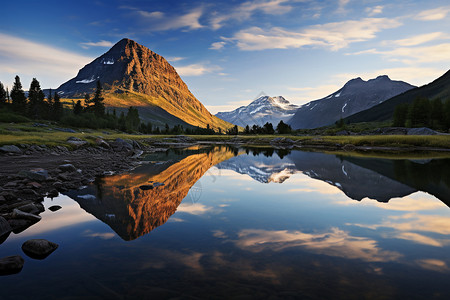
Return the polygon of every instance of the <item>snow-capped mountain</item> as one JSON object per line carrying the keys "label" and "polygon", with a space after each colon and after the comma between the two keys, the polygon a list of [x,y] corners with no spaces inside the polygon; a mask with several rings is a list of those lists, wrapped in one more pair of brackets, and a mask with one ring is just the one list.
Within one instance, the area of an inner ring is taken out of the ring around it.
{"label": "snow-capped mountain", "polygon": [[384,101],[409,90],[416,87],[402,81],[393,81],[388,76],[384,75],[376,78],[365,81],[358,77],[347,82],[342,88],[328,96],[318,100],[312,101],[300,107],[292,118],[288,122],[293,129],[308,128],[315,128],[332,124],[338,120],[372,107]]}
{"label": "snow-capped mountain", "polygon": [[236,156],[215,166],[219,169],[226,169],[234,171],[241,174],[246,174],[255,180],[264,183],[274,182],[275,183],[282,183],[292,175],[297,172],[295,164],[289,161],[284,161],[275,155],[268,157],[262,155],[257,157],[243,156]]}
{"label": "snow-capped mountain", "polygon": [[274,97],[262,96],[252,102],[247,106],[242,106],[230,112],[220,112],[216,114],[216,116],[226,121],[236,125],[244,127],[247,125],[251,126],[255,124],[261,126],[262,126],[267,122],[272,123],[274,127],[278,124],[280,120],[286,121],[292,117],[298,108],[298,106],[290,103],[290,102],[281,96]]}

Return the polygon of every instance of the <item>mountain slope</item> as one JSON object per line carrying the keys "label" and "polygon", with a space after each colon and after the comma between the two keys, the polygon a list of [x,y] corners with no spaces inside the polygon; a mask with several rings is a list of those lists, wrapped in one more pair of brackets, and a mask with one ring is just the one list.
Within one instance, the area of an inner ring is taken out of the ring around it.
{"label": "mountain slope", "polygon": [[[126,108],[132,105],[138,108],[140,112],[146,112],[141,108],[158,107],[178,119],[193,126],[205,127],[209,124],[213,128],[220,128],[225,129],[233,126],[212,115],[194,96],[189,90],[176,71],[164,58],[145,47],[129,39],[122,39],[107,52],[84,67],[79,71],[76,77],[61,85],[57,90],[60,96],[66,98],[83,98],[85,94],[94,92],[97,80],[100,80],[103,86],[106,106],[122,108]],[[152,112],[158,111],[154,109]]]}
{"label": "mountain slope", "polygon": [[262,96],[252,102],[247,106],[242,106],[230,112],[220,112],[216,114],[216,116],[226,121],[236,125],[244,127],[247,125],[251,126],[255,124],[262,126],[267,122],[272,123],[275,127],[279,122],[281,120],[286,121],[293,116],[293,115],[298,108],[298,106],[292,104],[287,100],[281,96],[276,97]]}
{"label": "mountain slope", "polygon": [[412,103],[417,97],[425,97],[431,99],[437,98],[446,99],[450,96],[450,71],[447,71],[445,74],[428,84],[411,90],[391,98],[386,101],[367,110],[362,111],[356,114],[352,115],[345,119],[346,122],[353,123],[375,121],[384,121],[392,119],[394,111],[396,106],[403,103]]}
{"label": "mountain slope", "polygon": [[332,124],[338,120],[367,109],[376,105],[390,98],[415,87],[403,81],[392,81],[388,76],[384,75],[371,80],[365,81],[358,77],[349,81],[340,89],[334,93],[324,98],[310,102],[300,107],[292,118],[288,122],[293,129],[308,128],[315,128]]}

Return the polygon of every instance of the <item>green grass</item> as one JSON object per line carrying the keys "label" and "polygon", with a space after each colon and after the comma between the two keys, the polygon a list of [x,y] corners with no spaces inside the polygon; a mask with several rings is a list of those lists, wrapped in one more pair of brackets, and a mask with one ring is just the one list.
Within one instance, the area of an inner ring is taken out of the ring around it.
{"label": "green grass", "polygon": [[[450,149],[450,135],[418,136],[407,136],[403,135],[395,136],[391,135],[349,136],[301,136],[279,135],[239,135],[238,138],[248,145],[270,145],[270,141],[277,137],[284,137],[289,138],[295,141],[302,141],[302,145],[310,146],[313,148],[319,146],[331,146],[351,144],[357,146],[402,148],[404,150],[414,149],[416,147],[436,148]],[[106,140],[113,140],[117,138],[138,140],[144,141],[149,138],[156,139],[163,139],[174,135],[139,135],[127,134],[109,130],[86,130],[82,132],[72,133],[50,130],[49,129],[59,126],[49,124],[49,127],[33,127],[31,123],[22,123],[18,124],[4,123],[0,123],[0,145],[14,144],[15,145],[24,144],[66,145],[67,138],[73,136],[87,141],[93,144],[96,137],[101,136]],[[223,142],[234,138],[236,136],[218,135],[192,135],[191,137],[200,141]],[[105,134],[104,131],[108,131],[111,134]]]}

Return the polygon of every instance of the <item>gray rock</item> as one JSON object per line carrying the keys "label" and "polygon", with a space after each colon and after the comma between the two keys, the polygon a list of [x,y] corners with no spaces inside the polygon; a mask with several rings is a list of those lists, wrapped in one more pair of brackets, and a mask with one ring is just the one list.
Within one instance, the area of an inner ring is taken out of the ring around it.
{"label": "gray rock", "polygon": [[76,133],[76,131],[72,129],[68,128],[54,128],[54,130],[65,132],[72,133]]}
{"label": "gray rock", "polygon": [[59,193],[58,190],[54,189],[53,189],[47,193],[47,197],[52,198],[58,197]]}
{"label": "gray rock", "polygon": [[429,128],[423,127],[421,128],[411,128],[407,129],[407,135],[435,135],[439,133]]}
{"label": "gray rock", "polygon": [[12,145],[5,145],[1,147],[0,148],[0,152],[9,153],[22,154],[22,150],[16,146]]}
{"label": "gray rock", "polygon": [[67,143],[72,145],[76,147],[77,148],[79,148],[88,144],[88,142],[84,141],[75,141],[69,140],[71,141],[67,141]]}
{"label": "gray rock", "polygon": [[27,255],[32,258],[37,259],[43,259],[50,255],[53,252],[58,248],[58,244],[49,241],[44,239],[34,239],[26,241],[22,246],[22,249],[26,255]]}
{"label": "gray rock", "polygon": [[47,171],[41,168],[36,168],[38,169],[35,169],[28,171],[23,170],[19,172],[19,175],[22,176],[29,178],[30,180],[37,181],[44,181],[48,179],[49,177],[49,175]]}
{"label": "gray rock", "polygon": [[75,166],[72,164],[64,164],[59,166],[58,165],[58,169],[62,171],[63,172],[75,172],[77,170]]}
{"label": "gray rock", "polygon": [[23,212],[31,214],[36,215],[40,213],[40,211],[33,202],[28,204],[24,205],[17,208],[19,210]]}
{"label": "gray rock", "polygon": [[22,269],[24,264],[24,260],[21,256],[17,255],[13,256],[10,256],[1,258],[0,261],[0,275],[9,275],[19,273]]}
{"label": "gray rock", "polygon": [[123,140],[124,139],[117,138],[111,145],[115,151],[119,152],[124,151],[128,151],[133,150],[133,148],[132,144],[129,143]]}
{"label": "gray rock", "polygon": [[53,212],[60,210],[62,207],[58,205],[54,205],[48,208],[48,209]]}
{"label": "gray rock", "polygon": [[10,225],[6,219],[4,217],[0,216],[0,237],[7,235],[12,231],[12,229]]}
{"label": "gray rock", "polygon": [[22,211],[18,209],[13,209],[11,216],[12,219],[21,219],[28,220],[32,221],[37,222],[41,220],[41,218],[40,216],[25,212]]}
{"label": "gray rock", "polygon": [[22,232],[28,228],[38,222],[24,219],[9,219],[8,222],[10,225],[12,229],[13,233],[18,234]]}
{"label": "gray rock", "polygon": [[97,145],[103,148],[108,149],[110,148],[110,145],[105,141],[101,138],[97,138],[95,141],[96,145]]}

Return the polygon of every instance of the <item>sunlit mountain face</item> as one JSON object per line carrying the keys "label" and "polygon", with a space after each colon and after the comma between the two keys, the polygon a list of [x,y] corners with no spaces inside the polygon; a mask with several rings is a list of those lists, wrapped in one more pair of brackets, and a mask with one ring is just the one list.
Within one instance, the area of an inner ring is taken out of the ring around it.
{"label": "sunlit mountain face", "polygon": [[130,173],[106,177],[98,180],[95,185],[85,189],[82,194],[76,193],[71,193],[72,197],[79,203],[82,208],[107,224],[121,237],[125,240],[132,240],[150,232],[155,228],[163,224],[174,214],[181,202],[187,195],[189,191],[208,169],[217,164],[234,156],[234,152],[228,148],[203,149],[194,147],[186,150],[179,154],[161,155],[158,158],[164,161],[150,161]]}

